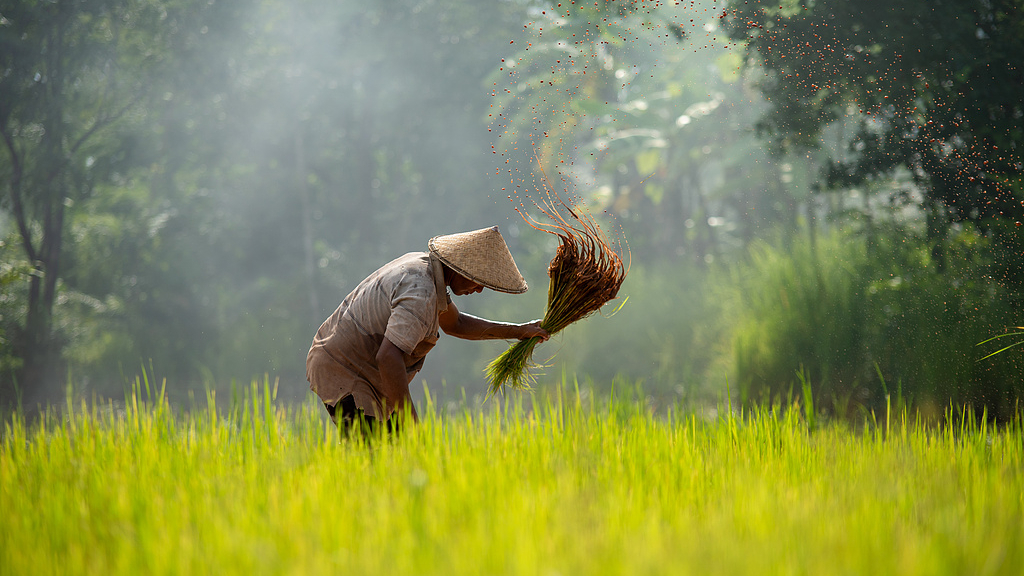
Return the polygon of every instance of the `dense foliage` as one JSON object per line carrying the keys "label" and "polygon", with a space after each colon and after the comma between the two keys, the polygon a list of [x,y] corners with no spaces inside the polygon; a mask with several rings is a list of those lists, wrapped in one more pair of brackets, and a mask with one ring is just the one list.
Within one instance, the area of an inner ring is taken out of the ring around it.
{"label": "dense foliage", "polygon": [[957,224],[970,224],[993,239],[993,271],[1019,305],[1024,294],[1024,246],[1021,226],[1024,219],[1024,109],[1024,3],[1020,0],[916,0],[907,2],[790,0],[782,2],[757,0],[733,3],[722,15],[730,36],[745,43],[748,65],[764,74],[756,84],[770,105],[759,126],[779,151],[826,149],[830,155],[823,169],[823,187],[844,190],[867,187],[881,179],[904,175],[922,196],[893,199],[920,205],[927,213],[929,240],[934,243],[935,264],[942,268],[946,243],[955,241]]}
{"label": "dense foliage", "polygon": [[[596,381],[644,380],[652,395],[716,398],[740,380],[748,398],[779,396],[802,367],[825,397],[855,397],[868,389],[869,405],[894,384],[942,405],[952,399],[1003,407],[1022,382],[1012,371],[1019,347],[996,359],[1005,365],[971,364],[991,350],[969,346],[1024,322],[1021,316],[1021,107],[1019,2],[858,3],[580,2],[429,0],[306,2],[235,0],[13,0],[0,7],[0,401],[33,405],[62,398],[64,388],[119,397],[126,382],[145,365],[180,400],[203,386],[225,391],[233,379],[268,374],[282,380],[282,397],[303,398],[305,351],[316,327],[355,284],[385,260],[424,246],[433,235],[499,224],[531,286],[542,286],[556,244],[524,226],[507,199],[529,196],[542,166],[557,189],[615,217],[611,226],[627,240],[634,267],[619,293],[630,301],[618,316],[580,322],[552,342],[562,369]],[[422,375],[432,388],[484,393],[484,365],[504,346],[446,341],[433,352]],[[518,297],[482,294],[459,307],[495,319],[526,321],[543,308],[543,289]],[[824,253],[840,237],[852,277],[819,291]],[[806,307],[781,308],[771,299],[778,287],[803,295]],[[911,349],[914,362],[897,362]]]}
{"label": "dense foliage", "polygon": [[[762,394],[778,393],[788,379],[762,370],[791,371],[799,360],[827,390],[835,388],[839,407],[860,396],[878,398],[887,378],[910,384],[917,397],[967,402],[998,411],[1011,410],[1020,393],[1014,364],[1000,367],[977,362],[976,344],[1020,322],[1024,292],[1024,248],[1020,226],[1024,216],[1024,71],[1019,64],[1024,45],[1024,3],[1014,0],[990,2],[964,0],[935,2],[736,2],[721,15],[730,36],[744,43],[746,69],[769,106],[757,127],[776,153],[805,153],[820,158],[818,189],[829,194],[833,214],[857,234],[826,252],[758,250],[752,267],[763,271],[756,282],[766,287],[764,300],[749,296],[735,352],[738,372]],[[803,294],[794,310],[777,308],[776,293]]]}
{"label": "dense foliage", "polygon": [[935,271],[926,242],[905,230],[893,230],[892,234],[872,242],[849,232],[834,232],[813,242],[800,238],[786,250],[761,242],[752,248],[750,262],[733,266],[717,283],[729,323],[734,326],[732,351],[735,381],[744,400],[777,402],[801,396],[804,383],[812,390],[819,410],[853,418],[867,410],[881,410],[889,400],[912,404],[933,416],[942,411],[944,401],[972,406],[1002,420],[1013,416],[1024,399],[1015,383],[1022,367],[1017,357],[1008,353],[980,360],[978,346],[1014,309],[1002,298],[996,282],[987,278],[975,254],[980,250],[975,236],[962,235],[948,246],[949,261],[956,267],[941,274]]}

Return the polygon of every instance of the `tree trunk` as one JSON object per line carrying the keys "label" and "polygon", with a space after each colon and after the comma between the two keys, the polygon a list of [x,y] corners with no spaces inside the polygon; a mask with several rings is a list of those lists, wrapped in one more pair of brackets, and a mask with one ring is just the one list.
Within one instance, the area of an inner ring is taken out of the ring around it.
{"label": "tree trunk", "polygon": [[43,237],[30,282],[28,307],[22,357],[24,362],[18,382],[22,397],[22,405],[29,409],[59,399],[61,390],[60,381],[60,347],[56,345],[53,330],[53,313],[56,299],[62,244],[64,213],[64,201],[57,201],[47,208],[44,220]]}

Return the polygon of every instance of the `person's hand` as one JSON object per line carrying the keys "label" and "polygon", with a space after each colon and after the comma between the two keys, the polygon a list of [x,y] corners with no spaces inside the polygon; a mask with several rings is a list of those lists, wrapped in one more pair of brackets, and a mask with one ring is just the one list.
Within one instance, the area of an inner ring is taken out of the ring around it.
{"label": "person's hand", "polygon": [[540,327],[541,320],[538,320],[533,322],[522,324],[519,326],[522,332],[519,338],[523,340],[531,338],[539,338],[541,342],[548,340],[550,337],[550,333],[546,330]]}

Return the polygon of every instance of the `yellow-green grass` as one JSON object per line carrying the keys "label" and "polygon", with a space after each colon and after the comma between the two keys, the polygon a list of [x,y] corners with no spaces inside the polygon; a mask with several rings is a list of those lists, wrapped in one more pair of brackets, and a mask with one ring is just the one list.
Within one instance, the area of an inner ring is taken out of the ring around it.
{"label": "yellow-green grass", "polygon": [[427,402],[419,424],[391,442],[340,441],[314,405],[277,406],[268,390],[253,388],[246,400],[233,407],[177,413],[162,402],[144,404],[132,397],[126,407],[81,405],[28,427],[16,417],[5,426],[0,458],[0,574],[522,574],[526,575],[655,574],[1021,574],[1024,569],[1024,437],[1020,420],[997,428],[967,421],[956,426],[929,427],[901,417],[856,428],[827,422],[810,431],[797,409],[736,414],[724,409],[713,418],[679,411],[651,416],[641,403],[591,399],[570,391],[539,399],[530,410],[518,402],[442,414]]}

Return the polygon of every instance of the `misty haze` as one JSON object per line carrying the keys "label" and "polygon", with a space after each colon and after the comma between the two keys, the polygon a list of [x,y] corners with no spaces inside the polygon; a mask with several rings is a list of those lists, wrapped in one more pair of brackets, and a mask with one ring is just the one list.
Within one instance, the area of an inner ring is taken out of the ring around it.
{"label": "misty haze", "polygon": [[[34,406],[74,396],[120,399],[140,376],[163,384],[173,401],[268,379],[288,402],[310,399],[303,361],[315,330],[355,285],[387,260],[425,248],[430,237],[497,225],[532,289],[520,297],[491,292],[455,298],[461,310],[499,320],[522,323],[541,317],[555,240],[529,226],[516,208],[535,216],[534,201],[548,191],[586,208],[622,246],[632,265],[618,298],[601,313],[569,328],[537,349],[537,386],[573,379],[598,392],[639,385],[655,406],[733,398],[743,403],[787,401],[807,381],[823,414],[845,416],[879,408],[897,384],[904,398],[936,416],[951,402],[1006,416],[1020,396],[1021,254],[1021,70],[1010,54],[1021,47],[1019,3],[954,3],[943,12],[924,2],[875,10],[839,3],[625,2],[576,3],[435,1],[283,3],[218,0],[211,2],[10,2],[0,11],[2,172],[0,366],[5,404]],[[443,398],[481,400],[488,387],[484,369],[508,344],[442,338],[410,389],[422,400],[424,387]]]}

